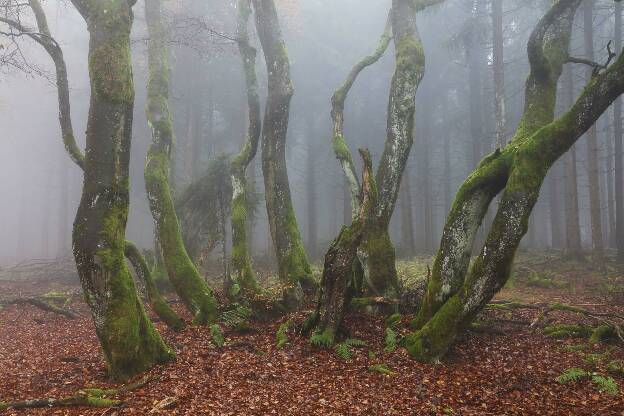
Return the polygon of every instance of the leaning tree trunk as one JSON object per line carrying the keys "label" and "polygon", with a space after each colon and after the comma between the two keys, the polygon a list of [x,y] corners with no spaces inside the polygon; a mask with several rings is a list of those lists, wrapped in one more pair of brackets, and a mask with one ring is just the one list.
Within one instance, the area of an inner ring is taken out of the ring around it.
{"label": "leaning tree trunk", "polygon": [[[460,332],[505,284],[509,276],[516,250],[527,230],[529,217],[538,197],[545,176],[549,169],[595,122],[617,97],[624,92],[624,58],[620,57],[617,63],[601,74],[594,77],[570,111],[563,116],[531,134],[517,137],[501,152],[496,152],[494,158],[506,160],[509,167],[500,206],[485,243],[479,255],[465,273],[466,277],[462,284],[433,314],[418,330],[405,338],[404,343],[411,355],[422,361],[436,361],[446,353]],[[572,21],[580,0],[559,0],[540,22],[536,31],[547,35],[549,48],[535,49],[536,43],[528,46],[533,75],[539,70],[543,79],[545,69],[551,71],[551,79],[558,80],[563,64],[566,60]],[[540,101],[542,110],[554,109],[556,82],[542,99],[552,98],[547,101]],[[531,93],[539,90],[532,89],[533,84],[529,80],[527,91],[527,104],[535,106],[540,104]],[[527,131],[527,119],[521,124],[520,130]],[[552,44],[557,33],[562,36],[559,42]],[[532,35],[532,42],[538,39]]]}
{"label": "leaning tree trunk", "polygon": [[374,176],[372,172],[372,162],[369,151],[360,149],[360,153],[363,160],[362,187],[358,194],[361,198],[358,202],[359,211],[350,226],[343,226],[338,236],[332,243],[325,256],[324,266],[317,306],[315,312],[306,322],[304,330],[313,332],[311,339],[312,345],[329,347],[333,344],[340,328],[344,314],[350,300],[350,291],[353,275],[353,268],[356,261],[357,251],[369,223],[374,216],[377,193]]}
{"label": "leaning tree trunk", "polygon": [[557,84],[566,58],[574,14],[581,0],[560,0],[540,21],[529,39],[528,50],[531,72],[526,84],[525,110],[516,134],[510,143],[503,151],[498,150],[492,154],[485,157],[463,183],[457,193],[455,200],[447,217],[439,249],[434,261],[426,294],[418,314],[412,323],[417,328],[422,327],[438,310],[442,305],[462,287],[471,256],[478,229],[484,218],[491,202],[504,188],[510,173],[510,165],[511,157],[517,145],[524,142],[534,133],[554,119]]}
{"label": "leaning tree trunk", "polygon": [[249,120],[248,130],[246,140],[240,152],[233,160],[231,165],[232,197],[232,264],[237,282],[245,295],[253,295],[259,293],[260,289],[253,272],[247,232],[249,227],[248,211],[248,188],[246,178],[246,170],[255,157],[261,133],[260,105],[256,72],[256,50],[250,43],[248,32],[248,21],[252,12],[250,0],[238,0],[238,46],[242,61],[245,78]]}
{"label": "leaning tree trunk", "polygon": [[145,179],[150,208],[154,219],[157,237],[161,247],[165,266],[169,279],[187,308],[194,316],[194,323],[205,324],[215,321],[217,303],[210,288],[206,284],[188,255],[184,245],[169,186],[170,158],[173,145],[173,127],[168,104],[169,94],[169,73],[166,43],[166,35],[161,20],[161,0],[146,0],[145,5],[146,20],[150,37],[148,44],[148,60],[149,70],[148,93],[146,113],[152,136],[152,143],[148,151],[145,169]]}
{"label": "leaning tree trunk", "polygon": [[305,252],[292,203],[286,165],[286,143],[290,103],[294,91],[290,77],[290,63],[282,36],[274,0],[253,0],[256,26],[268,70],[268,94],[266,104],[262,138],[262,164],[265,188],[265,198],[271,234],[277,258],[280,280],[284,286],[283,299],[286,307],[296,307],[302,302],[302,288],[313,290],[315,286],[307,256]]}
{"label": "leaning tree trunk", "polygon": [[91,310],[95,327],[111,376],[116,379],[126,379],[149,368],[156,363],[169,361],[174,353],[166,346],[148,318],[138,295],[124,257],[124,237],[129,205],[128,172],[134,99],[129,38],[133,18],[130,4],[125,0],[96,1],[92,0],[73,0],[74,4],[88,23],[90,35],[89,54],[89,71],[91,82],[91,94],[87,135],[84,182],[82,196],[74,224],[73,237],[74,256],[86,300]]}

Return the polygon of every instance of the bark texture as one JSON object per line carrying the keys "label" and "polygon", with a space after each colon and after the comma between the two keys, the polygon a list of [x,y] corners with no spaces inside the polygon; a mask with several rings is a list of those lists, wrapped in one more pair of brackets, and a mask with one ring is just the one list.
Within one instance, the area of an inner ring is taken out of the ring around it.
{"label": "bark texture", "polygon": [[150,37],[148,43],[148,62],[149,70],[148,95],[146,113],[152,136],[152,143],[148,151],[144,175],[150,208],[154,220],[157,238],[161,248],[165,267],[170,281],[187,308],[194,316],[194,322],[202,325],[215,322],[217,303],[210,288],[206,284],[188,255],[183,242],[179,224],[169,186],[170,158],[173,145],[173,127],[168,103],[169,97],[169,73],[166,43],[167,39],[161,20],[161,0],[146,0],[145,5],[146,20]]}
{"label": "bark texture", "polygon": [[303,295],[302,288],[307,290],[315,287],[308,258],[305,252],[292,203],[286,163],[286,142],[291,98],[293,94],[293,87],[290,75],[290,64],[285,44],[282,35],[274,0],[253,0],[256,26],[268,70],[268,90],[262,134],[262,166],[264,179],[266,204],[271,234],[276,254],[280,280],[284,286],[283,297],[285,305],[291,308],[299,305]]}
{"label": "bark texture", "polygon": [[86,20],[90,35],[89,52],[89,72],[91,83],[91,93],[84,167],[85,172],[82,196],[74,224],[73,235],[74,256],[86,300],[91,310],[95,327],[111,376],[116,379],[125,379],[173,357],[173,353],[165,344],[147,316],[138,295],[124,257],[124,237],[129,205],[128,171],[134,98],[129,37],[133,18],[130,4],[124,0],[73,0],[74,4]]}
{"label": "bark texture", "polygon": [[253,272],[247,232],[249,224],[247,209],[248,205],[246,170],[255,157],[257,150],[262,128],[260,114],[260,100],[258,94],[258,84],[256,72],[256,50],[250,43],[248,31],[249,18],[252,12],[250,0],[239,0],[237,8],[238,12],[238,46],[242,61],[246,84],[246,90],[249,119],[247,136],[243,147],[233,160],[231,166],[232,196],[232,266],[236,280],[244,294],[255,294],[260,292],[260,288],[256,280]]}

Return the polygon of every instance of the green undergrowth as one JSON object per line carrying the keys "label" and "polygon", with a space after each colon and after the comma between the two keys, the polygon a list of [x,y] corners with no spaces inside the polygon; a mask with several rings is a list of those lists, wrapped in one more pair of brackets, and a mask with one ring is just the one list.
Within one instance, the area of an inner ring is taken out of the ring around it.
{"label": "green undergrowth", "polygon": [[366,342],[362,340],[353,338],[351,339],[347,339],[340,343],[335,346],[335,353],[341,358],[345,360],[349,360],[353,354],[353,348],[358,347],[366,347]]}
{"label": "green undergrowth", "polygon": [[395,374],[395,373],[386,363],[382,363],[380,364],[369,365],[368,370],[371,372],[375,372],[383,375],[387,375],[390,376]]}
{"label": "green undergrowth", "polygon": [[617,395],[620,391],[618,383],[611,377],[602,375],[594,372],[587,371],[581,368],[574,367],[572,368],[568,368],[555,379],[560,384],[566,385],[568,384],[577,383],[586,380],[590,381],[597,391],[613,395]]}

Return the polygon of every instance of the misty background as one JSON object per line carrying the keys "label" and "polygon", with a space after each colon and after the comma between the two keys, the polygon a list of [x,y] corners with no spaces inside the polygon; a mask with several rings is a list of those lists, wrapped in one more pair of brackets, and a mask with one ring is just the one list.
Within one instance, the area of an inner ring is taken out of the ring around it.
{"label": "misty background", "polygon": [[[438,245],[444,220],[458,186],[482,156],[494,149],[495,137],[491,10],[485,1],[453,0],[419,15],[419,28],[425,49],[428,67],[417,97],[415,139],[390,231],[400,256],[433,253]],[[355,63],[375,49],[390,6],[390,0],[301,0],[277,3],[291,62],[294,87],[288,142],[288,170],[295,209],[308,254],[317,260],[351,214],[342,173],[331,148],[330,98]],[[0,67],[0,265],[10,265],[25,259],[62,257],[70,254],[72,225],[81,192],[82,173],[69,159],[62,144],[52,62],[39,45],[26,41],[21,44],[27,60],[24,68]],[[177,142],[174,166],[177,192],[201,174],[210,158],[237,153],[244,140],[247,120],[243,73],[234,38],[236,18],[235,2],[219,0],[165,1],[167,21],[171,29],[172,108]],[[153,246],[153,227],[143,180],[143,168],[150,137],[145,114],[146,78],[146,32],[142,6],[136,6],[132,53],[136,96],[131,162],[131,201],[127,237],[142,247]],[[384,143],[389,84],[394,66],[392,45],[379,63],[364,71],[347,99],[345,133],[350,148],[368,147],[377,161]],[[528,35],[550,4],[550,0],[518,1],[504,1],[504,27],[506,139],[514,132],[522,109],[524,84],[528,71],[526,48]],[[78,143],[83,146],[89,100],[89,83],[87,63],[88,35],[84,21],[71,5],[57,0],[44,2],[52,33],[63,49],[69,72],[73,120]],[[559,161],[549,174],[523,244],[525,248],[562,248],[564,237],[564,168]],[[607,246],[614,240],[613,187],[613,115],[609,109],[598,123],[603,229]],[[585,246],[591,245],[585,141],[576,144],[581,235]],[[594,20],[596,61],[605,61],[607,41],[613,38],[613,2],[602,0],[596,2]],[[271,252],[264,201],[260,203],[252,237],[252,252],[259,257]],[[582,22],[576,21],[570,55],[583,56]],[[263,194],[259,154],[249,170],[259,193]],[[584,83],[586,67],[571,65],[576,94]],[[258,74],[263,97],[266,93],[266,69],[259,53]],[[477,109],[479,123],[471,125]]]}

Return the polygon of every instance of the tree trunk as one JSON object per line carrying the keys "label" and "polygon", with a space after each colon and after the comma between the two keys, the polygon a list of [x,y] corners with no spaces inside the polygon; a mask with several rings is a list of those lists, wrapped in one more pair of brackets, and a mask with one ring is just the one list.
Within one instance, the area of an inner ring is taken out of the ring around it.
{"label": "tree trunk", "polygon": [[[594,256],[597,261],[603,257],[603,237],[602,224],[601,197],[598,160],[598,143],[596,126],[594,125],[589,130],[587,134],[587,164],[588,184],[590,204],[591,232]],[[593,16],[594,0],[585,0],[583,13],[585,52],[586,58],[593,62],[594,57]],[[592,77],[593,68],[587,69],[587,81],[589,82]]]}
{"label": "tree trunk", "polygon": [[[566,178],[565,191],[565,207],[566,231],[565,252],[567,257],[578,259],[583,258],[580,231],[580,219],[578,197],[578,178],[577,169],[576,146],[573,146],[564,158]],[[569,109],[573,104],[574,98],[574,85],[572,69],[569,67],[564,70],[564,84],[563,88],[564,108]]]}
{"label": "tree trunk", "polygon": [[292,202],[286,165],[286,143],[290,103],[294,91],[290,77],[290,64],[281,32],[274,0],[253,0],[256,26],[268,70],[268,91],[262,137],[262,164],[265,187],[265,196],[270,229],[277,258],[280,281],[284,284],[283,296],[285,305],[292,308],[298,306],[302,299],[302,289],[313,290],[315,286],[307,256],[304,249]]}
{"label": "tree trunk", "polygon": [[505,145],[506,122],[505,99],[504,62],[504,48],[503,25],[503,0],[492,0],[492,14],[493,36],[493,59],[494,85],[495,107],[496,133],[496,137],[495,148],[501,148]]}
{"label": "tree trunk", "polygon": [[[594,78],[568,113],[526,136],[532,119],[526,117],[540,106],[542,114],[534,114],[543,120],[554,111],[556,82],[561,72],[561,67],[566,60],[572,21],[580,0],[561,0],[555,4],[541,21],[531,38],[528,50],[531,63],[532,76],[538,74],[540,80],[549,79],[550,90],[536,90],[530,76],[527,86],[527,100],[524,118],[519,129],[524,134],[515,138],[502,152],[497,152],[496,158],[508,162],[508,171],[502,175],[507,179],[500,206],[480,255],[472,262],[472,266],[462,271],[466,277],[460,288],[434,311],[432,318],[426,320],[418,331],[407,336],[403,341],[410,354],[423,361],[436,361],[444,355],[459,333],[505,284],[509,276],[517,247],[527,230],[528,221],[548,169],[585,133],[624,90],[624,57],[620,57],[616,63]],[[540,38],[548,40],[549,48],[536,47]],[[428,296],[431,288],[440,283],[430,280]],[[552,49],[553,41],[559,47]],[[470,176],[478,176],[478,170]],[[547,33],[554,28],[555,33]]]}
{"label": "tree trunk", "polygon": [[[614,187],[615,185],[616,226],[615,230],[616,238],[617,258],[619,262],[624,262],[624,179],[622,142],[623,138],[622,129],[622,99],[618,98],[615,102],[613,107],[614,125],[615,172]],[[621,2],[615,2],[615,51],[622,51],[622,6]]]}
{"label": "tree trunk", "polygon": [[95,1],[91,0],[73,0],[74,4],[88,23],[90,35],[89,54],[89,70],[91,82],[91,95],[87,133],[86,157],[84,163],[85,171],[82,196],[74,224],[73,237],[74,255],[86,300],[91,309],[96,331],[111,375],[114,379],[126,379],[149,368],[154,364],[170,360],[174,354],[165,344],[146,315],[124,258],[124,237],[129,205],[128,170],[134,98],[129,39],[132,22],[132,14],[129,3],[124,0]]}
{"label": "tree trunk", "polygon": [[[541,19],[529,40],[528,49],[531,71],[525,87],[525,109],[515,136],[504,151],[497,151],[485,157],[460,187],[446,221],[439,250],[435,258],[426,294],[419,312],[412,324],[417,328],[421,328],[434,316],[440,307],[458,291],[464,283],[478,229],[482,222],[492,201],[505,187],[511,168],[510,162],[514,147],[513,143],[524,143],[533,134],[553,120],[556,100],[557,84],[566,57],[574,14],[581,0],[562,0],[554,5],[552,9]],[[565,52],[561,55],[558,50],[547,47],[554,44]]]}
{"label": "tree trunk", "polygon": [[152,136],[152,143],[148,151],[144,175],[150,208],[155,224],[156,234],[162,251],[164,263],[169,279],[187,308],[194,316],[194,322],[198,324],[207,324],[215,321],[217,304],[212,292],[200,275],[188,255],[183,243],[178,219],[176,215],[169,184],[171,150],[173,146],[173,128],[168,104],[169,88],[167,37],[161,22],[161,0],[147,0],[145,4],[146,20],[150,37],[148,44],[148,63],[149,67],[148,98],[146,113]]}
{"label": "tree trunk", "polygon": [[404,256],[411,257],[415,254],[415,246],[412,211],[412,200],[409,171],[407,171],[403,178],[401,189],[401,243]]}
{"label": "tree trunk", "polygon": [[343,226],[338,236],[332,243],[325,256],[325,261],[316,311],[306,321],[304,330],[308,332],[314,330],[311,340],[313,345],[329,347],[333,345],[340,328],[344,314],[350,300],[350,291],[353,287],[353,269],[357,259],[357,250],[365,233],[370,220],[374,218],[374,212],[377,194],[374,176],[372,172],[372,161],[368,150],[359,150],[364,163],[362,178],[362,187],[358,194],[362,196],[358,204],[359,210],[350,226]]}
{"label": "tree trunk", "polygon": [[236,280],[246,297],[260,292],[260,288],[255,278],[251,262],[250,245],[250,238],[248,238],[248,227],[250,220],[248,213],[248,188],[246,174],[247,168],[255,157],[262,129],[260,115],[260,102],[258,94],[258,85],[256,73],[256,49],[250,44],[248,32],[249,18],[252,12],[250,0],[239,0],[237,8],[238,12],[238,46],[242,61],[245,79],[249,121],[246,139],[242,149],[233,160],[231,165],[232,197],[232,265]]}

